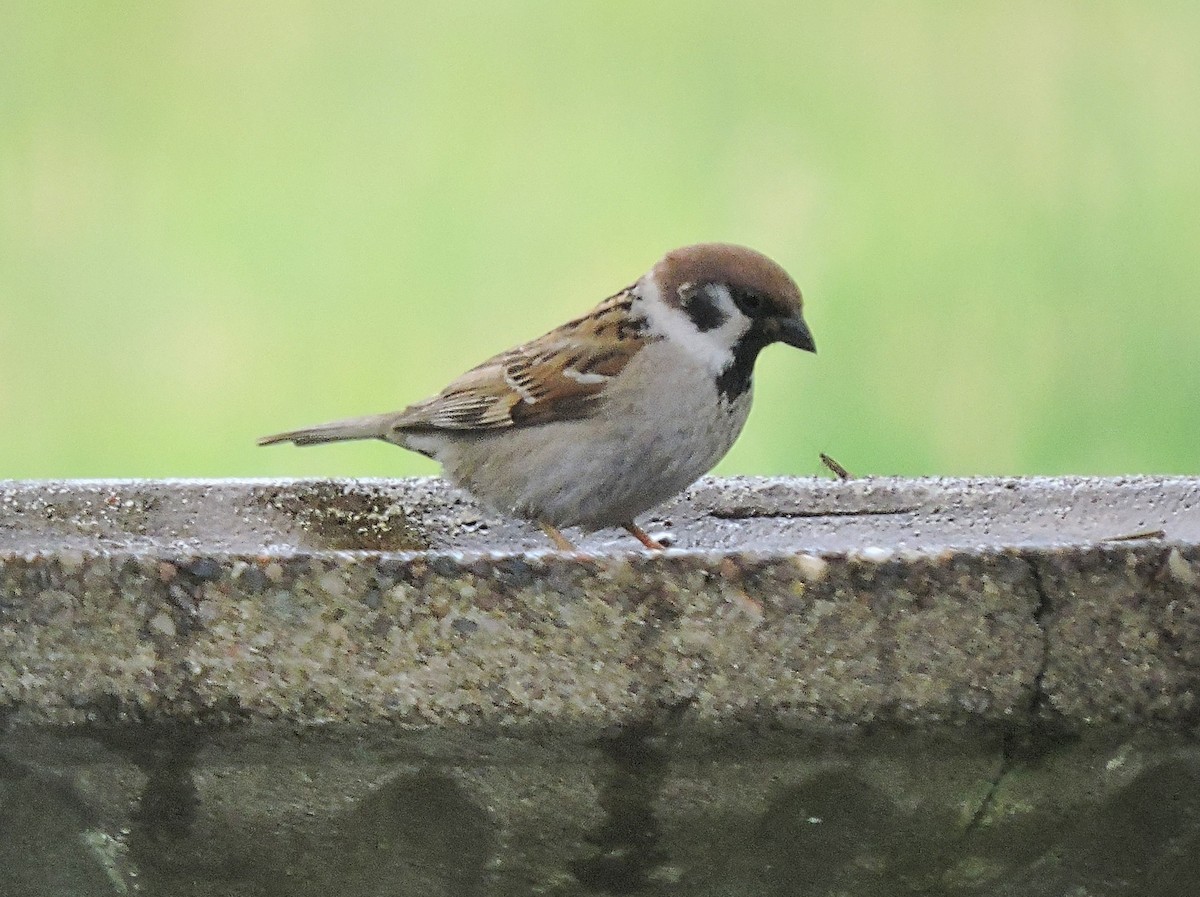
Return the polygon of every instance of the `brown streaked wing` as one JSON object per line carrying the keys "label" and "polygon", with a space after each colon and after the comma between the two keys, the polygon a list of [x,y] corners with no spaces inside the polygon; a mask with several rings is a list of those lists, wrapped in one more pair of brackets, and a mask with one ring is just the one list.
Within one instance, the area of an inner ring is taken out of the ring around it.
{"label": "brown streaked wing", "polygon": [[628,289],[607,299],[588,314],[563,325],[540,338],[500,354],[462,375],[437,395],[408,407],[396,420],[393,430],[469,430],[486,431],[582,418],[602,396],[605,386],[647,342],[643,323],[630,320],[631,297]]}

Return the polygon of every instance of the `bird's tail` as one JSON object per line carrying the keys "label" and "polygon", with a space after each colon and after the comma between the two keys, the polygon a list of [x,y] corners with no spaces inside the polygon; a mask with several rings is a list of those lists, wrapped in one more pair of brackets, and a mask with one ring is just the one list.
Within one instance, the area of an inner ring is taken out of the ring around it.
{"label": "bird's tail", "polygon": [[261,446],[287,442],[291,442],[298,446],[306,446],[339,441],[378,438],[385,438],[397,416],[394,412],[390,413],[340,420],[293,431],[280,433],[260,438],[256,443]]}

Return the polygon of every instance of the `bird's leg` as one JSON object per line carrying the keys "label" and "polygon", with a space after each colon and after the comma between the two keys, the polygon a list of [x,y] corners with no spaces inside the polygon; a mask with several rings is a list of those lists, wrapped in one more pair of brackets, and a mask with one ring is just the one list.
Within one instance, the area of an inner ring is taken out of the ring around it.
{"label": "bird's leg", "polygon": [[576,551],[575,546],[554,526],[544,521],[538,520],[539,525],[554,544],[556,548],[562,551]]}
{"label": "bird's leg", "polygon": [[622,525],[626,530],[643,544],[647,548],[653,550],[665,550],[666,546],[656,540],[633,522],[630,522]]}

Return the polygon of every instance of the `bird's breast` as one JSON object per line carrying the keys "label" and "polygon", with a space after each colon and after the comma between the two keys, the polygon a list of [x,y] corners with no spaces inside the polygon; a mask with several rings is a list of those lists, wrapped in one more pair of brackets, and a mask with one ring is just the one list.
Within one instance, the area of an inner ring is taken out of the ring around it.
{"label": "bird's breast", "polygon": [[711,372],[698,370],[661,343],[652,343],[637,354],[605,390],[586,418],[543,423],[472,436],[445,434],[430,438],[431,445],[416,445],[417,439],[406,440],[409,447],[427,451],[440,461],[450,479],[501,511],[562,526],[579,525],[592,528],[622,524],[681,492],[724,457],[742,429],[750,409],[751,395],[748,390],[731,401],[720,394]]}

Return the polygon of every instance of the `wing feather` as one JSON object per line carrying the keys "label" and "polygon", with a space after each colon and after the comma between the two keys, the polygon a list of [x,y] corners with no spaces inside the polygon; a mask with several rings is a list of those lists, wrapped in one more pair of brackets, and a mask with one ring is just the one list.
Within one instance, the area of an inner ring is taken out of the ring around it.
{"label": "wing feather", "polygon": [[558,327],[538,339],[499,354],[462,375],[437,395],[410,406],[394,420],[394,431],[450,430],[483,432],[581,418],[592,412],[610,382],[622,372],[630,360],[651,338],[645,333],[645,321],[632,313],[632,297],[629,288],[607,299],[588,314]]}

